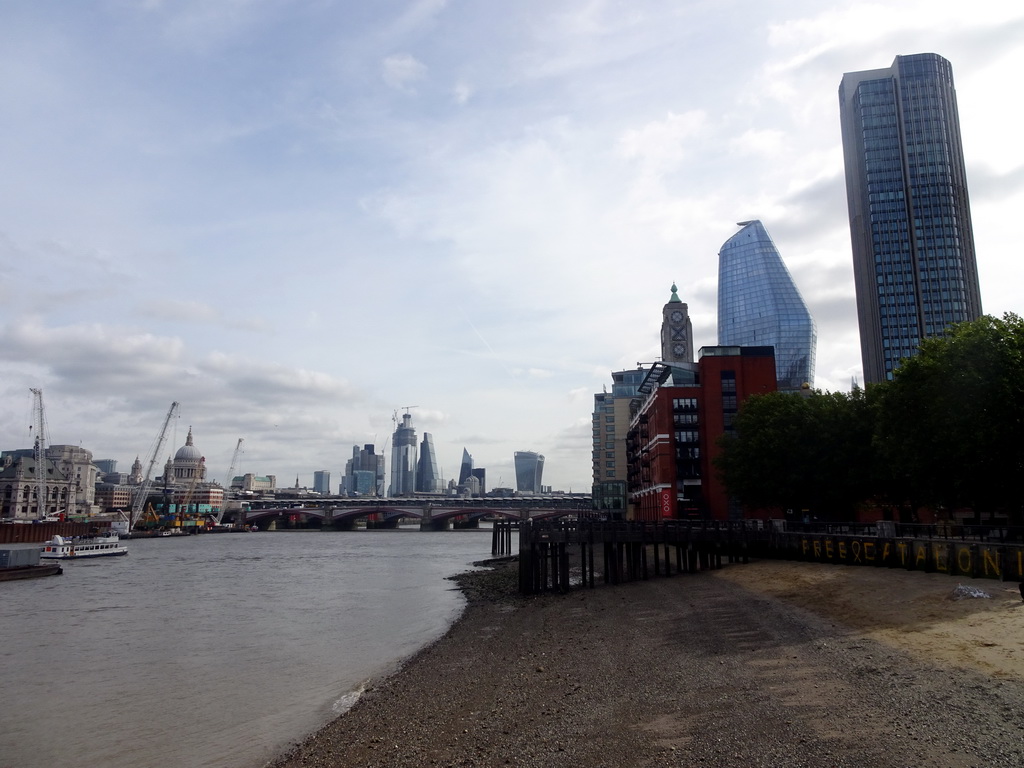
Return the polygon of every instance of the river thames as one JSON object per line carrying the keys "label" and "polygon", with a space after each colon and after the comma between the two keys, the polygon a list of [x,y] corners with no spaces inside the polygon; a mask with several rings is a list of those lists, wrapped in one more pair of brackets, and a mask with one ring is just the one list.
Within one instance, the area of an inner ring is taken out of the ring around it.
{"label": "river thames", "polygon": [[65,563],[63,576],[0,584],[0,678],[3,690],[0,730],[0,768],[72,765],[82,768],[122,768],[155,765],[257,768],[349,706],[366,680],[393,671],[401,660],[440,636],[460,614],[465,601],[447,577],[468,569],[471,563],[490,557],[490,529],[437,532],[409,530],[224,534],[128,541],[128,556]]}

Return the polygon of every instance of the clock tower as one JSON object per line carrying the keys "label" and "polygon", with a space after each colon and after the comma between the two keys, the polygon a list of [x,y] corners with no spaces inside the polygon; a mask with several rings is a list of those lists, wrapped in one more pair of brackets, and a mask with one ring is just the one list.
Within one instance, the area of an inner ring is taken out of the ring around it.
{"label": "clock tower", "polygon": [[680,362],[693,363],[694,359],[692,344],[692,325],[689,317],[687,304],[681,302],[677,294],[677,288],[674,283],[671,288],[672,292],[668,303],[663,306],[663,321],[661,331],[661,357],[664,362]]}

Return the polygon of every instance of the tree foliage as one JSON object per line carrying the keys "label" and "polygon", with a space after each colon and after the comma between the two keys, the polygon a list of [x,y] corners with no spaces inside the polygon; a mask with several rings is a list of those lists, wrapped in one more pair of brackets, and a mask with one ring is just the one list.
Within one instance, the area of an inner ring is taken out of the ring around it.
{"label": "tree foliage", "polygon": [[847,394],[815,392],[805,396],[777,393],[749,398],[739,410],[735,436],[725,439],[718,465],[729,491],[750,506],[813,509],[819,517],[846,517],[863,500],[918,506],[970,507],[980,514],[1005,513],[1021,524],[1021,494],[1024,472],[1024,321],[1012,313],[1000,319],[989,316],[952,327],[947,335],[926,340],[915,357],[905,360],[891,381]]}
{"label": "tree foliage", "polygon": [[1020,497],[1024,471],[1024,443],[1021,436],[1024,423],[1024,322],[1015,314],[1006,314],[1002,319],[989,316],[953,327],[948,335],[923,341],[918,355],[905,361],[894,374],[894,380],[880,387],[875,447],[890,471],[890,492],[902,495],[914,503],[951,508],[968,506],[980,514],[1006,512],[1020,522]]}
{"label": "tree foliage", "polygon": [[725,439],[718,467],[729,490],[745,504],[756,507],[776,507],[798,510],[813,510],[815,515],[839,518],[849,517],[853,507],[870,493],[872,428],[867,399],[863,390],[856,388],[849,394],[813,392],[808,395],[774,393],[752,397],[744,403],[737,417],[735,435]]}

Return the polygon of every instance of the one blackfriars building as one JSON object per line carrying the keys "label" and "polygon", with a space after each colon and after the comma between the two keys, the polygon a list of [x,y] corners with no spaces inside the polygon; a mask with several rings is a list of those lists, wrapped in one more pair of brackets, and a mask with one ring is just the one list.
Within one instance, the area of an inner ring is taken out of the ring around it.
{"label": "one blackfriars building", "polygon": [[768,232],[759,220],[738,223],[743,228],[723,244],[719,253],[718,309],[718,345],[724,347],[774,347],[777,384],[780,391],[799,391],[805,384],[813,388],[817,334],[815,323],[799,291]]}
{"label": "one blackfriars building", "polygon": [[955,91],[950,62],[934,53],[898,56],[890,68],[844,74],[839,90],[841,123],[860,335],[865,383],[889,380],[902,359],[915,355],[921,339],[942,334],[950,324],[977,319],[982,310]]}

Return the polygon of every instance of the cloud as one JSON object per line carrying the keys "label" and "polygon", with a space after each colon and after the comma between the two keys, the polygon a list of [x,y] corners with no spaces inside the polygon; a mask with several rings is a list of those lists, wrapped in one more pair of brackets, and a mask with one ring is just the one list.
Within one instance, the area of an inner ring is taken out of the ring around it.
{"label": "cloud", "polygon": [[463,81],[459,81],[453,89],[453,96],[456,103],[460,105],[464,105],[467,104],[473,95],[474,91],[471,85]]}
{"label": "cloud", "polygon": [[426,66],[407,53],[390,55],[382,63],[382,77],[388,86],[399,91],[412,92],[411,85],[424,78],[427,71]]}
{"label": "cloud", "polygon": [[640,160],[649,166],[667,170],[679,164],[692,150],[692,139],[706,134],[709,127],[707,114],[699,109],[680,114],[669,113],[664,120],[650,122],[639,128],[627,130],[618,142],[624,158]]}

